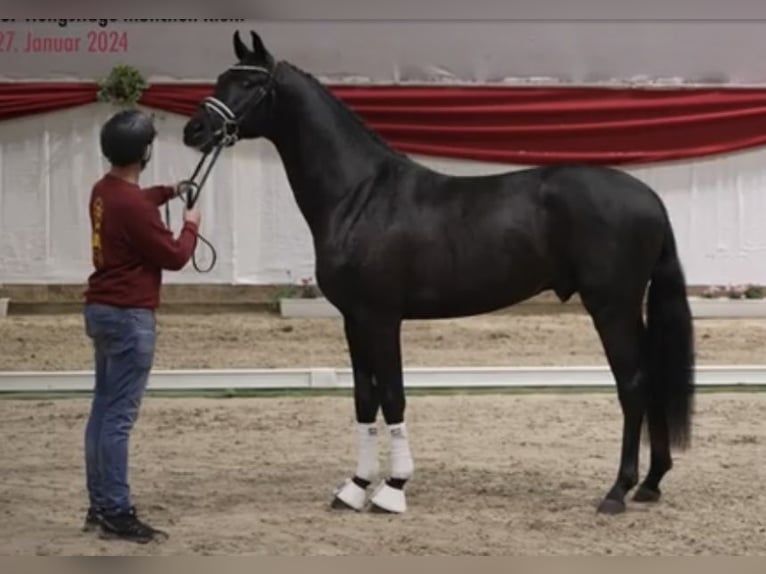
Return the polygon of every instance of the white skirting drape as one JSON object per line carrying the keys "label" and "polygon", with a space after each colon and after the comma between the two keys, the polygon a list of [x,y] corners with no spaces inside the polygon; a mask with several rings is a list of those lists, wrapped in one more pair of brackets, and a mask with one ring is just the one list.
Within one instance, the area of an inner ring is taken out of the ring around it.
{"label": "white skirting drape", "polygon": [[[0,283],[55,284],[83,283],[90,271],[89,227],[87,205],[91,186],[106,167],[98,148],[99,127],[115,109],[102,103],[0,123]],[[241,142],[223,153],[201,196],[203,234],[215,245],[220,259],[210,274],[199,274],[190,266],[178,273],[165,274],[168,283],[264,284],[290,282],[313,276],[313,249],[308,229],[296,205],[278,155],[269,142]],[[766,149],[758,149],[725,156],[627,169],[657,189],[670,211],[689,284],[766,283]],[[154,157],[144,177],[143,185],[176,181],[190,176],[199,156],[181,145],[181,131],[186,118],[154,111],[160,135],[154,149]],[[523,167],[418,157],[419,161],[444,172],[460,174],[492,173]],[[176,201],[171,212],[174,230],[179,228],[182,204]],[[208,263],[206,246],[199,245],[200,265]]]}

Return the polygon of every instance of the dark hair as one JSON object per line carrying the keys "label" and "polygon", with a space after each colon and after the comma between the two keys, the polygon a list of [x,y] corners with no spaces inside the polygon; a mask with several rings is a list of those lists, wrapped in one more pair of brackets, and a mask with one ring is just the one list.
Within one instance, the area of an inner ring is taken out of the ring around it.
{"label": "dark hair", "polygon": [[138,110],[132,109],[121,111],[113,115],[102,127],[100,137],[101,148],[102,152],[112,165],[125,166],[140,162],[145,164],[148,159],[149,147],[152,143],[156,135],[152,117],[148,114]]}

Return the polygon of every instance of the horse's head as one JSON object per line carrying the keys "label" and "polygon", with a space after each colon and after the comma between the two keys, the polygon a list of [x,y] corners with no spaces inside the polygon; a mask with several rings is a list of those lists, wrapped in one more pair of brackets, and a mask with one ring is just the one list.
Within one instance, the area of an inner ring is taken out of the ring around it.
{"label": "horse's head", "polygon": [[248,48],[242,41],[237,30],[233,39],[237,63],[218,77],[214,89],[213,95],[203,100],[198,111],[190,119],[184,127],[184,144],[205,153],[220,143],[231,145],[238,139],[251,139],[263,136],[268,120],[268,114],[272,97],[274,80],[275,60],[264,46],[259,36],[252,31],[252,48]]}

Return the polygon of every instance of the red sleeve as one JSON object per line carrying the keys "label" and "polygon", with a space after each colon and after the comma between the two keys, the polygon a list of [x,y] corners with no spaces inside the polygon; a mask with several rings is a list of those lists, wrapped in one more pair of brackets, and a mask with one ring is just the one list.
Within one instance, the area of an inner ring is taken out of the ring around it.
{"label": "red sleeve", "polygon": [[144,196],[156,206],[161,206],[172,198],[175,192],[175,188],[171,186],[166,186],[160,185],[147,188],[143,190]]}
{"label": "red sleeve", "polygon": [[173,236],[172,232],[165,227],[156,208],[151,202],[140,200],[131,203],[129,208],[125,213],[125,222],[130,239],[146,260],[155,266],[164,269],[176,271],[182,269],[190,259],[196,244],[197,226],[189,222],[185,222],[177,239]]}

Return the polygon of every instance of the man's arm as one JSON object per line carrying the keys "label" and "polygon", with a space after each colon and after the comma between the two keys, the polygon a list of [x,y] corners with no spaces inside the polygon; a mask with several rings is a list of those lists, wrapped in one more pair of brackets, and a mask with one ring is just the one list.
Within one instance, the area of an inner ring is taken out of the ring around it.
{"label": "man's arm", "polygon": [[196,241],[198,227],[194,222],[185,221],[178,238],[174,238],[172,232],[165,227],[161,220],[158,212],[150,202],[139,201],[134,203],[125,215],[126,219],[126,225],[130,239],[141,253],[144,258],[152,264],[163,269],[176,271],[182,269],[192,256]]}
{"label": "man's arm", "polygon": [[143,189],[146,198],[153,204],[157,206],[162,206],[177,195],[177,186],[158,185]]}

